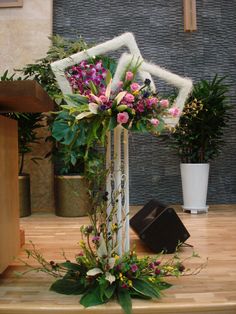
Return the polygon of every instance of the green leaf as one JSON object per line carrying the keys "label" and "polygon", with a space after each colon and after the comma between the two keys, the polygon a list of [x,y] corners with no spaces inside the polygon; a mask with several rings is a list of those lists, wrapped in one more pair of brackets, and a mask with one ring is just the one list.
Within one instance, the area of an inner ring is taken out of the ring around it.
{"label": "green leaf", "polygon": [[79,94],[67,94],[65,97],[65,99],[67,99],[72,102],[76,104],[87,104],[88,102],[88,98]]}
{"label": "green leaf", "polygon": [[101,299],[100,290],[99,286],[92,288],[85,293],[80,300],[80,304],[84,306],[84,307],[88,307],[105,303],[107,302],[107,299]]}
{"label": "green leaf", "polygon": [[112,78],[112,74],[111,74],[110,70],[107,70],[106,79],[106,86],[109,84]]}
{"label": "green leaf", "polygon": [[117,125],[117,121],[115,116],[112,116],[110,119],[108,128],[109,130],[113,130]]}
{"label": "green leaf", "polygon": [[109,285],[105,290],[104,293],[107,299],[111,299],[115,291],[116,286],[114,285],[116,284],[111,284],[113,285]]}
{"label": "green leaf", "polygon": [[156,285],[159,290],[164,290],[169,288],[173,285],[172,284],[165,282],[158,282]]}
{"label": "green leaf", "polygon": [[84,287],[80,282],[81,281],[77,281],[70,279],[60,279],[56,281],[51,285],[50,290],[54,291],[61,294],[72,295],[78,295],[84,292],[85,288]]}
{"label": "green leaf", "polygon": [[68,262],[63,262],[65,263],[60,263],[59,265],[70,270],[79,271],[81,270],[81,266],[79,264]]}
{"label": "green leaf", "polygon": [[126,314],[131,314],[132,312],[132,302],[130,294],[128,289],[124,288],[120,288],[118,291],[117,295],[118,301],[125,313]]}
{"label": "green leaf", "polygon": [[130,293],[131,297],[133,298],[142,299],[149,300],[152,298],[150,297],[145,295],[134,290],[131,290]]}
{"label": "green leaf", "polygon": [[135,290],[140,293],[150,297],[153,298],[159,298],[160,296],[160,294],[155,287],[155,285],[148,282],[144,280],[140,279],[134,279],[133,282],[133,286],[134,290]]}
{"label": "green leaf", "polygon": [[97,95],[98,92],[96,87],[93,82],[93,81],[90,80],[89,82],[89,86],[91,90],[94,95]]}
{"label": "green leaf", "polygon": [[66,122],[62,121],[55,121],[53,125],[52,132],[53,139],[54,138],[58,141],[62,140],[65,136],[68,130],[68,124]]}

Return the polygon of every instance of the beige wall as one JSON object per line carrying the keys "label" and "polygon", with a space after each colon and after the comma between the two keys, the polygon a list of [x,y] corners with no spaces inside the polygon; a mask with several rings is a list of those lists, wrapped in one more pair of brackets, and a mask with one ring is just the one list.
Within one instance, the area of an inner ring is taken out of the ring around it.
{"label": "beige wall", "polygon": [[[53,0],[23,0],[23,8],[0,8],[0,76],[7,68],[12,73],[13,69],[20,68],[26,64],[31,63],[40,58],[45,56],[48,49],[49,43],[48,36],[52,35],[52,10]],[[32,210],[53,210],[53,190],[52,169],[51,162],[42,159],[37,167],[28,157],[25,170],[31,174]],[[40,145],[35,146],[34,153],[37,157],[43,156],[49,148],[44,143],[43,139]],[[40,135],[46,136],[46,129],[41,129]]]}
{"label": "beige wall", "polygon": [[39,58],[45,55],[49,45],[48,37],[52,32],[52,0],[23,0],[23,8],[0,8],[0,61],[0,73],[6,69],[18,68]]}

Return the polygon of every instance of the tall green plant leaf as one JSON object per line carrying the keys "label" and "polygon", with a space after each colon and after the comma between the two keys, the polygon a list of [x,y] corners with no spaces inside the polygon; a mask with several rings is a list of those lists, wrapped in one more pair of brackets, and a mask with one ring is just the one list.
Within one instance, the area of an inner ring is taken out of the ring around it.
{"label": "tall green plant leaf", "polygon": [[132,302],[130,294],[128,289],[126,288],[119,288],[117,295],[118,301],[125,313],[126,314],[131,314],[132,312]]}

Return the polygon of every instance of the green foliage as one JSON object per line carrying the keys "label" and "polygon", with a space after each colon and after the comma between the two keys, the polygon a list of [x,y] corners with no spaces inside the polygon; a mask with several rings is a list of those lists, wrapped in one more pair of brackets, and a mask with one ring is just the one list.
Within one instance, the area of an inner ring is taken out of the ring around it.
{"label": "green foliage", "polygon": [[27,250],[28,257],[31,257],[36,260],[39,267],[35,268],[26,263],[24,264],[31,268],[27,272],[33,270],[46,272],[56,278],[56,280],[49,289],[61,294],[72,295],[81,295],[80,302],[85,308],[106,303],[110,300],[116,298],[123,310],[125,314],[131,314],[132,310],[132,298],[138,298],[146,300],[161,298],[163,289],[167,289],[172,286],[165,281],[165,277],[185,275],[196,274],[201,270],[204,265],[201,265],[195,272],[184,268],[183,264],[190,256],[181,261],[178,251],[172,257],[167,260],[160,254],[157,256],[147,256],[139,258],[135,251],[130,251],[119,257],[115,252],[104,255],[99,254],[100,250],[99,247],[103,245],[103,237],[96,235],[98,231],[91,226],[85,226],[81,227],[82,237],[86,237],[86,244],[82,240],[80,244],[83,251],[78,254],[76,258],[76,262],[71,262],[67,260],[63,263],[47,262],[37,250],[33,244],[33,250]]}
{"label": "green foliage", "polygon": [[133,282],[133,286],[134,290],[140,294],[142,294],[148,297],[153,298],[159,298],[160,296],[160,294],[156,287],[152,284],[147,281],[148,280],[138,279],[134,279]]}
{"label": "green foliage", "polygon": [[[54,146],[54,150],[52,155],[53,161],[60,165],[60,169],[59,170],[60,174],[73,173],[79,173],[77,172],[84,173],[86,168],[88,173],[90,171],[91,165],[97,162],[97,167],[101,166],[100,157],[98,152],[93,146],[93,142],[91,141],[87,144],[87,139],[92,137],[92,135],[97,136],[98,130],[100,126],[99,122],[91,127],[86,119],[80,124],[76,123],[75,116],[69,114],[68,110],[62,110],[56,114],[56,117],[53,122],[51,130],[52,136],[56,141],[56,145]],[[86,166],[85,163],[85,158],[86,160]]]}
{"label": "green foliage", "polygon": [[126,289],[119,288],[117,292],[117,298],[119,303],[123,309],[126,314],[131,314],[132,312],[132,303],[130,294],[128,290]]}
{"label": "green foliage", "polygon": [[[58,35],[50,37],[51,45],[45,57],[38,60],[35,63],[26,65],[23,69],[19,70],[23,75],[25,79],[32,79],[37,81],[58,105],[58,110],[64,103],[60,94],[62,94],[51,68],[50,64],[55,61],[62,59],[80,51],[89,48],[85,42],[81,37],[74,40],[66,39]],[[83,173],[84,169],[84,161],[82,157],[84,150],[79,145],[78,141],[72,144],[70,140],[73,135],[72,132],[75,130],[66,130],[66,125],[61,122],[58,127],[58,119],[56,122],[56,126],[54,126],[54,118],[49,116],[48,121],[49,129],[54,129],[56,134],[56,129],[57,127],[59,132],[63,130],[65,133],[65,139],[61,141],[53,136],[48,137],[47,140],[53,143],[52,151],[47,154],[46,157],[51,156],[56,165],[56,171],[60,174]],[[63,120],[63,116],[60,116],[61,120]]]}
{"label": "green foliage", "polygon": [[83,293],[85,289],[83,285],[77,280],[69,279],[59,279],[53,283],[50,288],[50,290],[54,291],[61,294],[72,295],[78,295]]}
{"label": "green foliage", "polygon": [[52,99],[57,100],[57,96],[61,94],[61,91],[58,86],[54,75],[51,69],[50,64],[55,61],[65,58],[73,54],[88,48],[87,44],[85,42],[81,37],[74,40],[66,39],[58,35],[48,37],[51,41],[51,45],[45,57],[38,60],[35,63],[26,65],[23,69],[19,70],[21,72],[25,79],[30,79],[35,80],[42,86]]}
{"label": "green foliage", "polygon": [[[36,129],[40,128],[41,126],[42,115],[39,113],[19,113],[15,112],[13,113],[9,113],[3,114],[12,119],[17,120],[18,124],[18,134],[19,158],[19,174],[23,174],[24,160],[25,154],[32,152],[32,148],[31,144],[38,143],[39,138],[37,135]],[[1,77],[0,76],[0,81],[7,81],[22,80],[21,76],[17,78],[15,76],[16,73],[10,75],[7,69]],[[35,161],[35,158],[31,160]]]}
{"label": "green foliage", "polygon": [[189,163],[198,163],[207,162],[218,156],[224,143],[222,137],[228,121],[230,118],[230,111],[231,107],[228,102],[227,95],[228,89],[227,85],[223,82],[225,78],[220,78],[216,75],[211,81],[202,80],[198,83],[194,85],[194,88],[181,117],[179,123],[171,137],[173,143],[182,162]]}

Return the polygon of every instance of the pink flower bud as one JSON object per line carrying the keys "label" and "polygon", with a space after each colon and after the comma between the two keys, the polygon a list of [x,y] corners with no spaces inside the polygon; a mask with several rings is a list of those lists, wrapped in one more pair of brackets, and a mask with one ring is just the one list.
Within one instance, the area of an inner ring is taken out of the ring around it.
{"label": "pink flower bud", "polygon": [[122,88],[124,83],[122,82],[124,81],[119,81],[118,84],[118,88],[121,89]]}
{"label": "pink flower bud", "polygon": [[152,118],[150,121],[152,125],[156,127],[157,126],[159,125],[159,120],[155,118]]}
{"label": "pink flower bud", "polygon": [[164,108],[168,108],[169,106],[169,100],[167,99],[163,99],[160,101],[160,105]]}
{"label": "pink flower bud", "polygon": [[132,81],[133,77],[133,73],[131,71],[127,71],[126,73],[125,80],[130,81]]}

